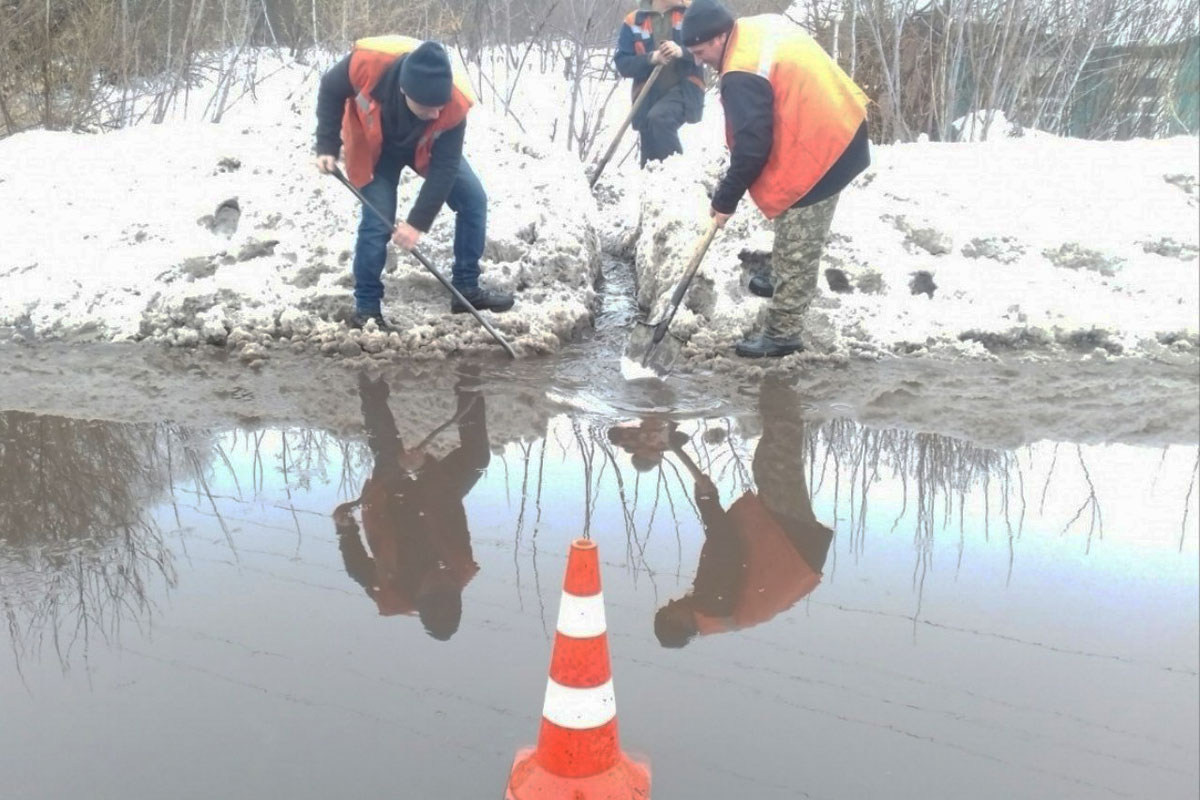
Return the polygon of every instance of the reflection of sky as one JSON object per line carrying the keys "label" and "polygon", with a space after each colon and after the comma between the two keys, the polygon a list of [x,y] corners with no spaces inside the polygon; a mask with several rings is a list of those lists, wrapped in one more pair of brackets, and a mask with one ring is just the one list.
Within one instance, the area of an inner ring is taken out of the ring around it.
{"label": "reflection of sky", "polygon": [[[1010,543],[1000,477],[975,476],[959,529],[959,495],[947,521],[940,489],[931,541],[917,537],[917,481],[882,464],[869,486],[865,525],[860,522],[862,474],[854,452],[841,454],[835,508],[833,462],[818,439],[812,486],[816,517],[837,529],[821,586],[796,606],[754,629],[699,639],[680,651],[662,649],[651,632],[654,610],[689,591],[704,538],[683,466],[637,475],[620,449],[613,454],[629,506],[620,504],[616,470],[603,451],[604,430],[580,428],[591,465],[590,528],[600,545],[623,738],[654,759],[656,793],[666,797],[754,797],[993,796],[1177,795],[1196,784],[1198,578],[1195,494],[1182,555],[1177,548],[1195,449],[1080,448],[1103,514],[1105,532],[1088,540],[1088,513],[1067,526],[1088,494],[1076,446],[1045,443],[1018,452],[1007,484]],[[462,627],[449,642],[434,642],[415,619],[384,618],[343,569],[330,512],[357,495],[371,465],[365,446],[290,429],[285,482],[282,431],[225,434],[203,486],[178,483],[175,503],[153,511],[175,552],[179,588],[156,596],[158,611],[143,631],[122,630],[119,648],[95,650],[65,677],[54,663],[23,663],[24,686],[0,663],[0,707],[13,722],[0,731],[0,774],[16,774],[16,763],[55,764],[56,770],[14,784],[15,796],[162,797],[162,786],[184,787],[176,796],[331,796],[351,787],[398,796],[481,797],[501,785],[515,747],[534,739],[567,546],[588,520],[585,463],[569,419],[557,417],[545,439],[503,446],[465,502],[479,572],[464,591]],[[755,447],[735,437],[709,449],[723,506],[740,496]],[[164,737],[157,719],[173,720],[174,736]],[[129,775],[131,763],[158,765]]]}
{"label": "reflection of sky", "polygon": [[[834,467],[825,460],[809,474],[816,516],[838,532],[826,568],[826,584],[871,574],[909,597],[908,614],[919,594],[925,609],[946,599],[949,609],[985,611],[1000,598],[1058,609],[1048,622],[1068,608],[1093,606],[1103,617],[1082,616],[1073,623],[1113,628],[1112,621],[1143,617],[1127,634],[1153,627],[1154,612],[1195,592],[1198,581],[1197,495],[1187,495],[1197,451],[1179,446],[1157,449],[1126,446],[1040,443],[1018,451],[1008,477],[976,475],[965,495],[952,489],[948,518],[946,490],[937,486],[928,558],[922,560],[915,476],[896,476],[891,465],[870,466],[866,524],[861,522],[861,467],[840,466],[835,523]],[[546,439],[504,447],[465,502],[473,536],[511,543],[519,534],[525,550],[536,529],[543,546],[560,553],[570,538],[583,533],[589,499],[592,536],[616,546],[604,548],[606,560],[624,562],[628,553],[639,568],[682,592],[688,587],[703,535],[691,498],[692,481],[678,461],[660,471],[636,473],[619,447],[611,452],[621,478],[603,449],[603,429],[573,428],[568,417],[552,419]],[[338,503],[356,497],[370,468],[369,453],[355,443],[346,451],[326,439],[319,458],[308,458],[292,444],[285,462],[280,431],[266,431],[252,438],[224,448],[232,470],[216,465],[208,485],[215,496],[251,498],[246,509],[223,513],[230,529],[253,527],[296,540],[297,514],[326,516]],[[712,470],[726,508],[744,490],[756,440],[734,441],[710,447]],[[578,452],[582,441],[591,462],[592,496],[585,494],[585,466]],[[1094,528],[1089,498],[1089,478],[1101,513]],[[1182,556],[1179,549],[1185,503],[1190,503]],[[738,452],[745,469],[740,474],[730,456]],[[290,500],[283,476],[286,463],[293,496]],[[983,595],[987,602],[975,608],[970,598]],[[302,479],[308,488],[301,493],[294,488]]]}
{"label": "reflection of sky", "polygon": [[[861,475],[842,465],[837,488],[836,538],[825,568],[824,584],[810,602],[830,601],[832,584],[853,584],[855,605],[965,627],[983,619],[996,634],[1007,635],[1028,625],[1073,647],[1125,654],[1156,644],[1175,652],[1171,665],[1196,669],[1197,514],[1193,493],[1182,555],[1178,547],[1195,449],[1073,445],[1041,443],[1017,452],[1014,474],[976,479],[964,497],[954,490],[948,520],[945,490],[937,489],[931,543],[922,542],[917,523],[917,484],[911,474],[904,481],[885,465],[869,485],[865,527],[857,517],[861,512]],[[619,448],[613,454],[622,481],[601,446],[604,430],[573,429],[567,417],[552,420],[547,439],[504,447],[465,502],[474,541],[505,549],[521,538],[510,570],[531,576],[533,548],[549,553],[543,603],[555,603],[556,558],[583,528],[587,515],[581,440],[591,461],[591,530],[607,562],[630,570],[661,604],[688,591],[704,536],[691,499],[692,482],[683,466],[637,474]],[[298,526],[334,533],[329,514],[338,503],[356,496],[371,464],[364,448],[325,441],[318,459],[307,460],[292,442],[287,463],[290,485],[305,482],[307,489],[288,498],[279,430],[224,442],[229,467],[215,466],[208,483],[236,548],[251,547],[240,539],[255,531],[281,555],[308,549]],[[725,443],[714,449],[715,476],[725,508],[742,492],[744,480],[728,454],[738,451],[748,472],[755,441]],[[824,461],[825,474],[812,473],[816,517],[830,525],[835,520],[833,466]],[[360,589],[339,573],[335,547],[321,554],[331,582],[354,594]],[[1071,522],[1087,498],[1090,477],[1104,524],[1091,530],[1090,506]],[[215,533],[207,498],[199,499],[193,524]]]}

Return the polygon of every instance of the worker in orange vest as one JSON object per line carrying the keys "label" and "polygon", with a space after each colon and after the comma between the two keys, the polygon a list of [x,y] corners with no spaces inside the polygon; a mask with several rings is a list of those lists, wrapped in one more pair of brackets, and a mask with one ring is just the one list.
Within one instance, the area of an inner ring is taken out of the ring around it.
{"label": "worker in orange vest", "polygon": [[704,83],[703,69],[682,46],[680,32],[688,0],[641,0],[639,8],[626,16],[619,31],[614,63],[619,75],[632,79],[632,102],[636,100],[649,76],[657,66],[662,65],[663,69],[632,122],[640,137],[641,165],[682,152],[678,131],[684,123],[697,123],[701,118],[703,109]]}
{"label": "worker in orange vest", "polygon": [[[479,286],[480,263],[486,240],[487,197],[480,181],[462,154],[467,114],[474,101],[467,83],[454,73],[443,46],[402,36],[380,36],[357,40],[351,52],[322,77],[317,100],[316,162],[319,172],[332,173],[343,145],[347,177],[389,221],[395,217],[399,177],[404,166],[411,168],[425,180],[405,220],[396,222],[390,236],[395,245],[411,251],[431,226],[444,203],[456,212],[452,283],[475,308],[503,312],[513,307],[513,295]],[[359,227],[353,265],[355,306],[353,325],[360,327],[372,319],[380,329],[391,329],[382,314],[383,274],[390,227],[364,207]],[[451,313],[466,313],[470,308],[453,298]]]}
{"label": "worker in orange vest", "polygon": [[736,19],[718,0],[694,0],[682,19],[682,40],[696,60],[718,71],[730,158],[728,169],[712,196],[710,214],[723,227],[746,192],[775,227],[771,280],[751,280],[750,291],[771,298],[764,329],[735,347],[742,357],[779,357],[802,350],[802,316],[817,293],[818,268],[839,194],[870,162],[865,95],[812,38],[784,16],[766,14]]}
{"label": "worker in orange vest", "polygon": [[[474,559],[463,501],[484,472],[490,460],[484,398],[473,375],[465,375],[456,386],[457,411],[451,423],[456,423],[461,445],[439,460],[425,450],[428,442],[442,427],[417,446],[405,447],[388,404],[389,388],[384,379],[371,380],[360,374],[359,387],[362,411],[375,464],[358,500],[339,505],[333,514],[345,569],[375,603],[380,615],[418,615],[428,635],[446,641],[457,631],[462,615],[462,591],[479,569]],[[366,532],[365,547],[354,512],[355,507],[361,507],[362,526]]]}
{"label": "worker in orange vest", "polygon": [[761,387],[759,406],[763,428],[751,467],[758,492],[746,491],[726,510],[721,507],[717,487],[678,446],[674,452],[693,475],[695,499],[706,535],[691,589],[684,597],[670,601],[655,615],[654,630],[663,647],[683,647],[695,636],[739,630],[767,622],[812,592],[819,583],[834,532],[815,518],[804,474],[805,433],[800,400],[792,389],[770,381]]}

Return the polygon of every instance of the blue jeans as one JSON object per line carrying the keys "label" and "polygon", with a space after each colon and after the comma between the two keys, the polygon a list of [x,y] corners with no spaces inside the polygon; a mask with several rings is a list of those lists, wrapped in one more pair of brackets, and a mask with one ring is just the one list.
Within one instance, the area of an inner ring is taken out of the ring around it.
{"label": "blue jeans", "polygon": [[[446,203],[455,213],[454,259],[452,284],[465,294],[477,289],[480,269],[479,260],[483,254],[486,238],[487,197],[480,180],[463,157]],[[385,264],[390,233],[388,227],[370,210],[363,207],[353,263],[355,310],[362,313],[376,313],[380,311],[383,292],[381,277]],[[369,202],[388,219],[395,219],[398,182],[403,165],[394,162],[385,155],[375,167],[373,180],[361,189]]]}

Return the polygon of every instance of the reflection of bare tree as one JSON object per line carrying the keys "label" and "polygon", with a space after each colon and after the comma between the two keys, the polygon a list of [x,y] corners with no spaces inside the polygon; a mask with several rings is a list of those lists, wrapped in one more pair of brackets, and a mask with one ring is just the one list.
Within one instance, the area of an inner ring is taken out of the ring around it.
{"label": "reflection of bare tree", "polygon": [[[806,475],[796,485],[807,483],[814,495],[823,494],[824,521],[841,531],[847,552],[856,558],[866,551],[868,537],[911,531],[914,553],[912,583],[919,598],[932,563],[935,536],[958,535],[956,571],[961,569],[968,531],[980,531],[985,541],[999,540],[1008,552],[1008,577],[1011,581],[1020,539],[1031,511],[1046,517],[1045,500],[1048,492],[1070,508],[1056,524],[1063,534],[1080,532],[1085,554],[1104,533],[1103,497],[1091,460],[1097,456],[1080,445],[1036,447],[1018,450],[990,449],[944,435],[893,429],[872,429],[845,418],[804,425],[803,444]],[[611,443],[598,426],[586,437],[577,437],[577,449],[586,450],[586,515],[602,503],[620,504],[632,563],[640,563],[652,530],[673,523],[678,538],[680,522],[698,521],[698,512],[672,458],[661,456],[665,448],[635,441],[627,447],[626,470],[619,469]],[[678,430],[687,436],[685,450],[717,484],[739,495],[751,480],[747,467],[769,419],[740,418],[678,422]],[[882,483],[890,484],[888,502],[897,508],[884,523],[870,502]],[[1183,497],[1183,537],[1200,467],[1197,459],[1187,497]],[[597,447],[614,470],[606,476],[592,454]],[[625,427],[647,426],[651,419],[621,423]],[[831,556],[830,570],[836,570],[837,547]],[[1032,498],[1027,484],[1032,475],[1036,483]]]}
{"label": "reflection of bare tree", "polygon": [[1187,493],[1184,500],[1184,509],[1181,524],[1181,533],[1179,543],[1179,551],[1182,552],[1187,532],[1187,522],[1192,498],[1195,491],[1198,476],[1200,476],[1200,451],[1198,451],[1196,460],[1192,470]]}
{"label": "reflection of bare tree", "polygon": [[123,623],[144,624],[152,609],[148,588],[160,575],[169,587],[175,580],[170,554],[146,509],[172,483],[172,475],[191,448],[182,445],[180,433],[167,427],[117,424],[9,412],[0,414],[0,601],[18,664],[22,655],[35,653],[49,641],[65,669],[74,647],[81,646],[85,657],[91,637],[116,638]]}

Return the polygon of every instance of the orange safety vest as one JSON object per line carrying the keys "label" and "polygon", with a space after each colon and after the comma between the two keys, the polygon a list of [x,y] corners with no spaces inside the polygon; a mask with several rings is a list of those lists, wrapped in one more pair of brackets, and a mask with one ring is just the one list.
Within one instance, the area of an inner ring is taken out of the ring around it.
{"label": "orange safety vest", "polygon": [[[773,219],[808,193],[842,155],[866,116],[867,96],[811,37],[782,15],[765,14],[738,19],[727,43],[721,73],[746,72],[764,77],[770,82],[773,93],[773,144],[766,163],[748,193],[766,217]],[[732,128],[726,120],[727,145],[734,147]]]}
{"label": "orange safety vest", "polygon": [[[387,69],[400,57],[414,50],[421,44],[421,40],[405,36],[390,35],[359,39],[353,47],[349,67],[350,82],[358,94],[346,102],[342,126],[347,176],[351,183],[361,188],[372,180],[374,168],[382,152],[383,136],[380,104],[370,93]],[[470,87],[462,77],[455,73],[451,98],[437,118],[428,124],[416,147],[413,166],[417,173],[424,176],[429,166],[433,144],[441,133],[458,125],[464,120],[474,100]]]}
{"label": "orange safety vest", "polygon": [[[423,533],[425,550],[406,541],[397,533],[393,507],[390,502],[391,490],[387,480],[368,478],[362,488],[362,520],[374,564],[374,590],[372,594],[380,615],[416,614],[421,593],[436,586],[464,589],[479,570],[473,558],[465,517],[460,502],[456,510],[444,497],[426,497],[422,513],[429,527]],[[436,491],[439,485],[432,481],[425,489]],[[405,565],[418,568],[413,572],[404,572]],[[424,552],[424,563],[413,563]]]}
{"label": "orange safety vest", "polygon": [[702,636],[742,629],[763,623],[791,607],[802,598],[812,592],[820,582],[822,576],[809,565],[756,494],[747,491],[727,511],[735,533],[745,545],[742,582],[730,617],[719,618],[693,612],[698,631]]}
{"label": "orange safety vest", "polygon": [[[633,11],[626,16],[624,22],[632,31],[634,35],[634,52],[638,55],[644,55],[647,51],[647,46],[653,39],[653,21],[651,15],[646,13],[639,24],[636,19],[640,11]],[[681,31],[683,17],[691,0],[686,1],[668,11],[673,31]],[[633,81],[631,99],[635,101],[645,81]],[[687,79],[703,90],[705,82],[698,76],[692,75]]]}

